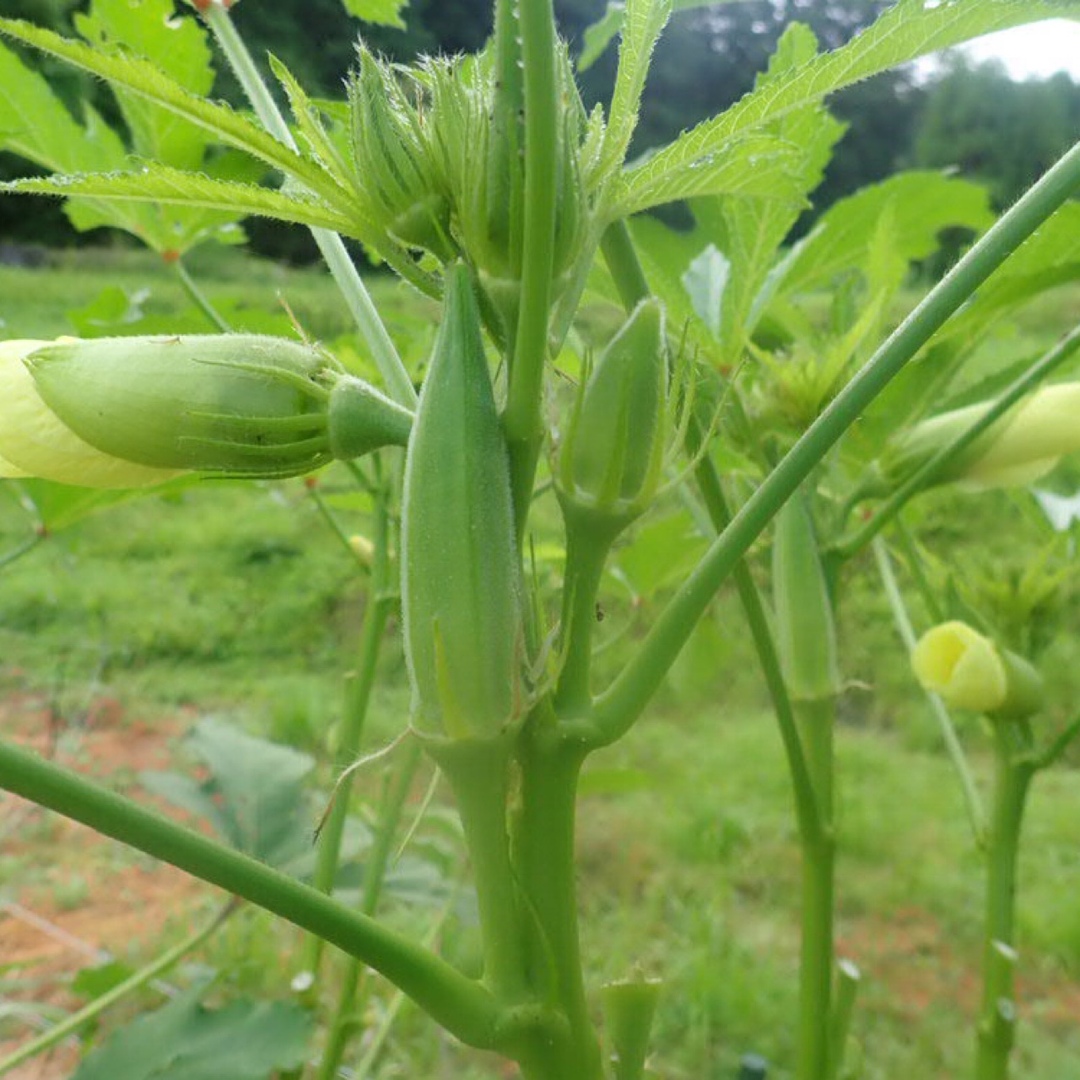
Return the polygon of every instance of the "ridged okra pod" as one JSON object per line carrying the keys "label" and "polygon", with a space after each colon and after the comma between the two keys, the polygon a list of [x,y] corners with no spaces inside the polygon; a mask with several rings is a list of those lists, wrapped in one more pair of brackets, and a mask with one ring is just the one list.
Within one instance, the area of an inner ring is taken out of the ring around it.
{"label": "ridged okra pod", "polygon": [[407,450],[402,519],[402,599],[406,653],[414,695],[413,720],[424,730],[460,737],[497,734],[514,716],[519,706],[518,681],[521,644],[520,598],[507,453],[481,336],[479,309],[467,269],[459,263],[447,272],[443,317]]}
{"label": "ridged okra pod", "polygon": [[772,568],[778,651],[790,695],[795,702],[828,700],[839,692],[840,686],[833,611],[809,509],[801,493],[796,493],[781,509],[775,519]]}

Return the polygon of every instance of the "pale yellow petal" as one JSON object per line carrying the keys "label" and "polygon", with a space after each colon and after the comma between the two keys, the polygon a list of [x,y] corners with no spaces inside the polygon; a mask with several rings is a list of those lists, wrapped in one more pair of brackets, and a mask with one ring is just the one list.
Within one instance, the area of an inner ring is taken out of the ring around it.
{"label": "pale yellow petal", "polygon": [[925,689],[938,693],[951,706],[985,712],[996,710],[1005,702],[1008,688],[1005,666],[993,642],[963,622],[953,621],[935,626],[921,638],[913,651],[911,661],[916,676]]}
{"label": "pale yellow petal", "polygon": [[0,343],[0,476],[33,476],[64,483],[88,487],[119,488],[142,486],[161,482],[180,474],[176,471],[136,465],[100,452],[79,438],[65,426],[43,402],[23,361],[24,357],[49,343],[35,340],[16,340]]}

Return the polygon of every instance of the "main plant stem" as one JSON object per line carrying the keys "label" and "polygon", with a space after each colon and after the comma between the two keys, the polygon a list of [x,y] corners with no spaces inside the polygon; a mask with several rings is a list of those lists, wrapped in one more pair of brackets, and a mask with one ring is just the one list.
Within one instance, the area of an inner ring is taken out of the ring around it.
{"label": "main plant stem", "polygon": [[523,537],[544,430],[541,406],[543,379],[549,353],[548,342],[552,287],[557,180],[559,107],[557,97],[555,22],[551,0],[518,0],[524,82],[525,139],[524,152],[524,210],[520,306],[510,366],[510,379],[504,421],[511,466],[511,481],[519,537]]}
{"label": "main plant stem", "polygon": [[795,711],[820,818],[817,830],[802,842],[801,939],[799,985],[799,1027],[796,1077],[800,1080],[825,1080],[829,1076],[833,1013],[832,998],[834,963],[835,847],[832,816],[833,794],[833,732],[835,721],[835,699],[796,702]]}
{"label": "main plant stem", "polygon": [[1014,935],[1017,864],[1024,807],[1034,768],[1029,762],[1015,759],[1016,750],[1009,722],[998,722],[995,727],[995,783],[987,865],[982,998],[976,1037],[975,1080],[1008,1080],[1009,1062],[1015,1035],[1016,1011],[1014,981],[1015,962]]}
{"label": "main plant stem", "polygon": [[550,1047],[543,1068],[535,1074],[538,1080],[598,1080],[602,1075],[599,1045],[587,1010],[580,949],[575,873],[575,838],[577,785],[585,750],[580,744],[560,738],[542,716],[540,722],[524,733],[519,746],[520,800],[514,827],[514,862],[529,908],[527,916],[531,921],[529,974],[534,993],[553,1004],[566,1020],[566,1038]]}

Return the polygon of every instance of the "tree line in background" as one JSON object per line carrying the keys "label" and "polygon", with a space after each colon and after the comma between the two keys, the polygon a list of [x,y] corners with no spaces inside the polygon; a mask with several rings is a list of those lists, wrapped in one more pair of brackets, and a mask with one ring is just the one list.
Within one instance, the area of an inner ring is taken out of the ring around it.
{"label": "tree line in background", "polygon": [[[804,227],[838,198],[903,168],[952,168],[987,185],[998,208],[1006,207],[1072,144],[1080,127],[1080,86],[1063,73],[1044,80],[1014,81],[995,63],[972,65],[956,54],[932,74],[903,68],[856,85],[831,99],[832,112],[848,126],[842,151],[834,158],[804,223]],[[795,19],[811,26],[823,48],[836,48],[873,21],[893,0],[740,0],[682,12],[674,17],[658,47],[634,148],[641,153],[730,104],[748,90],[773,51],[784,26]],[[360,25],[346,14],[342,0],[276,0],[237,5],[236,21],[256,55],[277,54],[313,94],[340,98],[343,78],[351,66]],[[482,44],[491,29],[488,0],[411,0],[405,30],[363,26],[368,45],[403,61],[423,52],[471,50]],[[0,240],[31,240],[59,247],[80,241],[58,205],[34,204],[33,214],[22,199],[0,200]],[[248,226],[257,250],[298,261],[316,257],[306,232],[253,221]],[[12,14],[72,34],[74,16],[88,0],[8,0]],[[606,0],[553,0],[562,31],[575,51],[580,51],[586,30],[605,12]],[[66,90],[73,107],[87,93],[107,116],[115,118],[106,91],[59,66],[34,61]],[[613,44],[580,77],[587,106],[607,97],[616,64]],[[12,156],[0,154],[0,179],[33,171]],[[223,77],[218,94],[236,105],[243,104],[238,86]],[[314,37],[321,43],[317,51],[306,47]]]}

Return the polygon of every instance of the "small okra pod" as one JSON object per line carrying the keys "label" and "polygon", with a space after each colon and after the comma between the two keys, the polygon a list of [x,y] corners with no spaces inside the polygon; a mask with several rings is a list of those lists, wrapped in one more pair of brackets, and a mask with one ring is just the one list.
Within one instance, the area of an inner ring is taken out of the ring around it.
{"label": "small okra pod", "polygon": [[811,516],[802,492],[796,492],[776,515],[772,557],[772,570],[778,651],[789,692],[794,701],[821,701],[838,695],[840,688],[834,616]]}
{"label": "small okra pod", "polygon": [[513,718],[520,699],[517,691],[521,643],[520,598],[508,459],[481,336],[479,309],[467,269],[459,263],[447,272],[443,317],[407,450],[402,517],[402,600],[406,654],[414,695],[413,718],[422,729],[456,737],[495,735]]}

